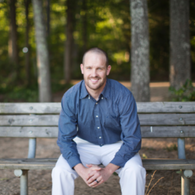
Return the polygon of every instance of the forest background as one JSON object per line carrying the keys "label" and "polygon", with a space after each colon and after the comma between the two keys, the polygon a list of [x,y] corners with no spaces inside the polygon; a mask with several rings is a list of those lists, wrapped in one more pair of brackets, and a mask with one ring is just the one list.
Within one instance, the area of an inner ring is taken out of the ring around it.
{"label": "forest background", "polygon": [[[85,50],[92,47],[97,47],[101,48],[107,52],[112,66],[112,70],[109,77],[121,81],[131,81],[131,25],[130,0],[100,0],[96,1],[88,0],[65,0],[46,0],[42,3],[43,8],[42,12],[49,54],[49,68],[52,93],[62,90],[64,91],[71,86],[70,80],[77,79],[82,79],[79,66],[82,60],[82,56]],[[1,0],[0,3],[0,62],[0,101],[38,101],[38,75],[35,33],[34,16],[32,2],[29,0]],[[148,11],[149,33],[149,62],[150,82],[169,81],[170,69],[170,2],[167,0],[147,0]],[[190,46],[191,75],[191,80],[195,81],[195,1],[189,0],[189,7]],[[71,60],[68,81],[67,78],[65,65],[68,53]],[[13,42],[14,38],[16,45],[13,52]],[[66,44],[71,40],[71,46]]]}

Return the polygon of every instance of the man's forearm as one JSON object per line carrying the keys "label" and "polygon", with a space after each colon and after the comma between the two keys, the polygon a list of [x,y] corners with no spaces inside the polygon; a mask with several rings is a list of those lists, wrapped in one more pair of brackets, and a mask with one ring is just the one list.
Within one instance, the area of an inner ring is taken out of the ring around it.
{"label": "man's forearm", "polygon": [[76,172],[80,175],[81,174],[85,171],[85,167],[80,163],[78,164],[73,167]]}
{"label": "man's forearm", "polygon": [[105,171],[109,174],[111,175],[112,174],[120,167],[114,164],[110,163],[105,167]]}

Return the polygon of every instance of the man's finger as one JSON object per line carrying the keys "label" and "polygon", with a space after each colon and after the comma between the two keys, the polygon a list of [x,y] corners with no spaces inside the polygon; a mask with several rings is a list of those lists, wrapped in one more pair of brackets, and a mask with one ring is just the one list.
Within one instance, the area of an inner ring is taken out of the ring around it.
{"label": "man's finger", "polygon": [[98,179],[94,180],[89,186],[91,187],[95,187],[99,186],[102,182],[103,181],[98,181]]}
{"label": "man's finger", "polygon": [[100,167],[96,165],[91,164],[87,164],[85,165],[89,168],[92,168],[94,170],[101,170],[101,167]]}

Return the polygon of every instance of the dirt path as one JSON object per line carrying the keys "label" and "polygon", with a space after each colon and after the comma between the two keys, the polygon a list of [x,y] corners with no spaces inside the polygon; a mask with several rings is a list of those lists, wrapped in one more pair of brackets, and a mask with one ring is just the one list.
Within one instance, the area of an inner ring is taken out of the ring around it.
{"label": "dirt path", "polygon": [[[175,149],[174,145],[177,145],[177,139],[156,139],[155,141],[150,139],[143,139],[142,144],[142,148],[139,154],[144,158],[177,158],[177,152]],[[159,180],[150,193],[150,195],[180,195],[180,175],[175,171],[157,171],[154,176],[153,180],[149,188],[149,189]],[[103,184],[99,187],[94,189],[87,187],[85,183],[79,177],[76,181],[75,188],[75,195],[117,195],[121,194],[120,189],[118,182],[119,182],[118,176],[114,175],[109,179],[109,181]],[[0,158],[22,158],[27,157],[28,139],[10,138],[0,138]],[[29,195],[47,195],[51,194],[51,171],[46,171],[42,170],[40,171],[29,171]],[[9,170],[0,170],[0,195],[19,195],[19,187],[20,179],[15,177],[13,171]],[[60,154],[59,148],[56,144],[56,139],[37,139],[37,158],[42,158],[46,157],[57,158]],[[167,83],[161,83],[161,85],[153,83],[151,86],[151,101],[162,101],[166,100],[169,84]],[[195,158],[195,139],[186,139],[186,148],[187,146],[186,154],[187,158]],[[191,195],[195,194],[195,175],[190,180],[191,191]],[[147,180],[146,191],[150,180],[153,173],[152,171],[147,173]],[[59,93],[54,96],[56,102],[60,101],[62,94],[63,93]],[[128,87],[130,87],[127,83],[122,83]]]}

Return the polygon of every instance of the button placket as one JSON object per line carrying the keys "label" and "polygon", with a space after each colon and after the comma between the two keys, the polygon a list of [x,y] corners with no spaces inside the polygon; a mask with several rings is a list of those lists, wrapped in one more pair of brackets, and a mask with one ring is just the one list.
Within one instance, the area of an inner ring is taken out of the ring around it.
{"label": "button placket", "polygon": [[96,135],[98,139],[98,143],[101,147],[103,144],[102,134],[101,130],[100,117],[99,106],[97,105],[99,105],[97,101],[95,104],[94,111],[95,119]]}

